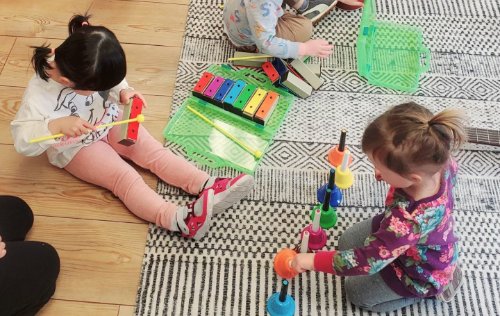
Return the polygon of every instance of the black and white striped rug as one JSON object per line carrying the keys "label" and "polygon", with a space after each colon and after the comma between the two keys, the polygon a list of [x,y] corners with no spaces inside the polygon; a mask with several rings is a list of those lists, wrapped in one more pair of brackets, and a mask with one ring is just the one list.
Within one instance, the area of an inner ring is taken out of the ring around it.
{"label": "black and white striped rug", "polygon": [[[384,111],[388,106],[412,100],[436,111],[453,106],[467,109],[472,127],[500,129],[500,4],[498,0],[415,1],[407,0],[378,0],[378,19],[420,26],[424,32],[425,42],[432,52],[430,71],[422,76],[419,90],[413,95],[404,95],[398,92],[368,85],[356,72],[355,49],[360,13],[335,11],[318,25],[315,36],[325,38],[335,45],[335,53],[328,60],[322,60],[324,85],[308,99],[297,99],[256,173],[255,190],[240,204],[216,217],[208,236],[198,242],[184,239],[151,225],[145,252],[136,311],[137,315],[265,315],[266,298],[278,290],[279,281],[272,268],[273,255],[280,249],[297,242],[299,232],[309,221],[307,213],[316,202],[316,189],[326,181],[329,167],[326,160],[327,151],[338,141],[340,127],[348,129],[348,144],[354,155],[352,170],[355,175],[355,185],[345,192],[343,206],[338,209],[338,226],[329,232],[329,248],[335,248],[339,237],[346,228],[382,211],[386,187],[373,179],[371,166],[359,148],[361,134],[368,121]],[[461,291],[450,304],[427,300],[389,315],[500,315],[500,247],[497,239],[500,233],[500,149],[491,147],[468,145],[457,157],[461,167],[456,195],[456,218],[462,246],[461,259],[466,281]],[[183,49],[178,69],[174,105],[180,105],[190,92],[203,70],[213,63],[223,63],[234,53],[223,34],[221,0],[191,0]],[[307,273],[292,279],[290,291],[297,303],[296,315],[369,315],[346,301],[343,289],[343,278],[317,273]],[[160,182],[157,191],[168,200],[184,204],[190,198],[177,189]],[[208,170],[215,175],[236,175],[233,170]],[[166,145],[182,155],[178,146]]]}

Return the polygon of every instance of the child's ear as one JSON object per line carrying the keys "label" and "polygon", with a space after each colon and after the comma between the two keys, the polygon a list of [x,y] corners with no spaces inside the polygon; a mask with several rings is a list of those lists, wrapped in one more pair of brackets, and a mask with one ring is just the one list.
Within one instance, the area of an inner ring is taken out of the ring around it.
{"label": "child's ear", "polygon": [[422,176],[416,173],[411,173],[409,176],[410,181],[414,182],[416,184],[420,183],[422,180]]}

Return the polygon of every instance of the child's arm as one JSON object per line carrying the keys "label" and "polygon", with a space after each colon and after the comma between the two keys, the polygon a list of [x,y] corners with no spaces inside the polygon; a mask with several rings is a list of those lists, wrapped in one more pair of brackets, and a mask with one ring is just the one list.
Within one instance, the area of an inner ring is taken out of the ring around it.
{"label": "child's arm", "polygon": [[43,115],[37,112],[36,108],[24,103],[16,115],[15,119],[11,123],[11,131],[13,136],[15,149],[21,154],[28,156],[36,156],[41,154],[54,144],[58,143],[58,139],[48,139],[43,141],[31,143],[30,140],[43,136],[59,134],[63,134],[67,136],[74,137],[79,136],[95,129],[90,123],[76,116],[67,116],[53,119],[44,117]]}
{"label": "child's arm", "polygon": [[326,40],[320,39],[311,39],[304,43],[290,41],[276,36],[276,27],[278,18],[275,12],[279,9],[280,5],[274,1],[268,0],[244,0],[249,27],[251,31],[256,45],[260,52],[282,58],[296,58],[303,56],[328,57],[332,52],[333,46],[329,44]]}
{"label": "child's arm", "polygon": [[389,264],[396,259],[409,248],[417,243],[419,236],[419,232],[414,231],[414,226],[411,221],[405,219],[404,216],[396,216],[394,214],[382,220],[380,229],[365,240],[365,246],[363,247],[341,251],[320,251],[314,254],[298,254],[292,262],[292,266],[299,272],[307,270],[313,270],[345,276],[374,274],[380,271]]}
{"label": "child's arm", "polygon": [[21,106],[14,119],[11,123],[11,131],[16,151],[26,156],[36,156],[41,154],[47,150],[52,145],[58,142],[56,139],[53,139],[33,144],[29,143],[30,140],[39,137],[52,134],[49,128],[50,119],[39,113],[35,107],[31,106],[23,101]]}
{"label": "child's arm", "polygon": [[127,81],[124,78],[117,86],[113,87],[110,91],[110,95],[115,101],[125,105],[129,103],[129,99],[135,96],[139,98],[143,101],[143,105],[145,109],[147,106],[146,101],[143,96],[140,92],[135,90],[131,87],[129,86]]}

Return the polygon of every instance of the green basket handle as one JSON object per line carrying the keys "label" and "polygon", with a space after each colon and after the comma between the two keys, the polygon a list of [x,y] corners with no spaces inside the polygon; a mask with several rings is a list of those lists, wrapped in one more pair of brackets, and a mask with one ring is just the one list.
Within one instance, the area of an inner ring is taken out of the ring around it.
{"label": "green basket handle", "polygon": [[420,50],[420,54],[424,54],[423,62],[420,67],[420,73],[423,73],[429,70],[430,66],[431,57],[431,53],[429,49],[430,48],[425,47],[424,48]]}
{"label": "green basket handle", "polygon": [[222,160],[218,157],[205,152],[200,152],[195,149],[190,147],[185,148],[187,156],[191,158],[201,164],[213,168],[219,168],[224,166],[225,165],[223,160]]}

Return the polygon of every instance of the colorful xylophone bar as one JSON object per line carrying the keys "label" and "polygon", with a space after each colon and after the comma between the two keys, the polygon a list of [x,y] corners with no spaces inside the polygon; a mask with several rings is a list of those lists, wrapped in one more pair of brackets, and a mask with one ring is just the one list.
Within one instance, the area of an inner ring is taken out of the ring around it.
{"label": "colorful xylophone bar", "polygon": [[267,91],[254,85],[245,82],[241,80],[235,81],[218,76],[208,72],[204,72],[192,91],[193,95],[235,114],[247,119],[253,120],[259,124],[264,125],[268,122],[279,101],[280,95],[272,91]]}
{"label": "colorful xylophone bar", "polygon": [[294,94],[300,97],[305,98],[312,94],[313,89],[318,89],[324,82],[324,80],[320,78],[321,69],[320,65],[306,64],[300,59],[296,59],[289,63],[279,58],[275,58],[271,61],[265,62],[262,64],[262,68],[267,76],[273,84],[287,89]]}

